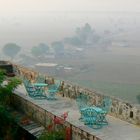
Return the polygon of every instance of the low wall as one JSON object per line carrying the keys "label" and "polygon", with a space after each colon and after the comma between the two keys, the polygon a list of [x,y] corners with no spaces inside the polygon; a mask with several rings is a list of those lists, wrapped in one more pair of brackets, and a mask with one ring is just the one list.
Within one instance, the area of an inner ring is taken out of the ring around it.
{"label": "low wall", "polygon": [[[60,117],[61,116],[57,116],[35,104],[27,99],[21,97],[15,94],[13,94],[12,99],[12,104],[16,109],[21,111],[23,112],[30,117],[41,124],[45,127],[47,128],[50,123],[50,121],[56,117]],[[69,127],[71,130],[71,135],[70,133],[71,140],[101,140],[101,139],[97,137],[90,134],[91,133],[86,132],[72,124],[67,121],[66,121],[62,124],[66,127]]]}
{"label": "low wall", "polygon": [[[112,104],[110,112],[110,115],[115,116],[113,117],[119,118],[123,120],[133,124],[138,125],[140,126],[140,108],[138,108],[135,106],[131,104],[121,100],[114,97],[110,97],[112,100]],[[84,88],[77,85],[75,85],[69,82],[64,81],[62,82],[61,83],[61,92],[60,92],[62,96],[71,98],[75,99],[80,93],[83,93],[89,96],[90,96],[90,104],[94,104],[95,105],[100,104],[105,95],[100,94],[95,91]],[[38,73],[33,70],[19,66],[20,65],[13,64],[14,68],[15,68],[18,75],[21,75],[25,76],[29,79],[30,79],[34,80]],[[46,78],[50,78],[50,76],[44,75]]]}
{"label": "low wall", "polygon": [[[112,103],[111,108],[109,114],[115,117],[123,120],[136,125],[140,125],[140,108],[138,108],[131,104],[123,101],[124,100],[117,99],[114,97],[109,97],[112,99]],[[84,88],[83,88],[79,86],[71,84],[73,83],[68,83],[64,82],[64,84],[63,88],[62,93],[64,97],[67,97],[75,99],[80,93],[83,93],[89,96],[90,97],[89,104],[98,105],[100,104],[102,100],[105,96],[105,95],[100,94],[93,90],[91,90]]]}

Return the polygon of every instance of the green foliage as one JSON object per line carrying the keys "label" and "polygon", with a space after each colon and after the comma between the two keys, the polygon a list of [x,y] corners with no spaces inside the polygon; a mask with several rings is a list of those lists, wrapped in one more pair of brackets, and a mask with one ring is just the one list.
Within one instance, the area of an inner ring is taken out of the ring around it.
{"label": "green foliage", "polygon": [[62,42],[60,41],[56,41],[51,44],[51,45],[53,48],[56,54],[57,53],[60,54],[58,53],[63,53],[64,51],[64,46]]}
{"label": "green foliage", "polygon": [[43,56],[41,55],[46,55],[46,52],[47,54],[49,50],[49,46],[43,43],[42,43],[37,46],[32,47],[31,52],[33,56],[38,57]]}
{"label": "green foliage", "polygon": [[76,28],[76,29],[75,33],[77,34],[71,37],[66,38],[65,37],[64,42],[69,44],[72,45],[77,46],[84,47],[88,45],[91,45],[98,42],[100,38],[92,28],[90,25],[91,24],[86,23],[83,27],[80,27]]}
{"label": "green foliage", "polygon": [[[14,89],[20,84],[21,84],[21,80],[20,80],[16,78],[12,78],[8,79],[5,75],[5,71],[4,70],[0,70],[0,139],[3,140],[7,139],[8,140],[14,140],[16,136],[18,127],[15,122],[15,118],[12,116],[8,110],[8,106],[6,105],[10,105],[10,98]],[[7,81],[6,82],[6,83],[3,82]]]}
{"label": "green foliage", "polygon": [[64,140],[65,139],[65,135],[64,130],[60,130],[58,131],[48,131],[43,133],[39,138],[39,140]]}
{"label": "green foliage", "polygon": [[6,71],[4,70],[0,70],[0,89],[1,87],[3,82],[5,78]]}
{"label": "green foliage", "polygon": [[90,34],[94,32],[91,27],[87,22],[83,27],[79,28],[76,29],[76,32],[77,36],[82,40],[80,41],[85,40],[86,40],[89,35],[92,35]]}
{"label": "green foliage", "polygon": [[[5,105],[9,103],[10,102],[10,98],[14,89],[17,88],[18,85],[21,84],[21,80],[19,79],[14,77],[14,78],[7,79],[6,75],[5,77],[5,71],[1,70],[0,70],[0,104],[5,104]],[[4,80],[6,82],[4,85]]]}
{"label": "green foliage", "polygon": [[33,48],[32,46],[31,52],[33,56],[37,57],[41,56],[41,55],[43,52],[39,47],[35,46]]}
{"label": "green foliage", "polygon": [[13,59],[18,53],[21,49],[21,47],[14,43],[10,43],[6,44],[3,48],[3,53],[8,56],[12,58]]}
{"label": "green foliage", "polygon": [[2,105],[0,105],[0,140],[5,139],[9,137],[10,137],[10,140],[14,139],[13,140],[17,137],[16,136],[18,128],[18,126],[16,125],[14,117],[10,114],[8,110]]}
{"label": "green foliage", "polygon": [[80,41],[79,37],[75,36],[73,37],[65,38],[64,41],[69,44],[76,46],[81,46],[82,44],[81,39]]}
{"label": "green foliage", "polygon": [[49,50],[49,46],[47,44],[41,43],[37,46],[39,47],[44,51],[42,52],[47,53]]}
{"label": "green foliage", "polygon": [[17,88],[18,85],[21,84],[21,80],[17,78],[11,78],[8,83],[6,87],[11,94],[12,92],[15,88]]}

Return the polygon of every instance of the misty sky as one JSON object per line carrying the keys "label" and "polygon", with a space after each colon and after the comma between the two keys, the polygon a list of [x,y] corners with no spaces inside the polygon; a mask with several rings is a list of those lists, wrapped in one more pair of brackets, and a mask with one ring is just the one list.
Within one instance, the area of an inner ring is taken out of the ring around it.
{"label": "misty sky", "polygon": [[[120,11],[124,13],[128,11],[133,12],[140,12],[140,0],[0,0],[0,49],[6,42],[15,42],[22,46],[31,46],[35,45],[40,42],[44,42],[51,43],[52,41],[64,39],[62,38],[70,36],[74,33],[76,27],[81,27],[87,22],[92,26],[98,31],[98,28],[102,32],[103,30],[108,28],[112,31],[110,23],[114,17],[114,24],[112,23],[113,28],[116,21],[120,21],[128,24],[120,25],[120,27],[124,28],[128,25],[133,27],[130,23],[136,22],[139,26],[139,20],[138,16],[134,17],[136,13],[132,15],[129,13],[126,15],[119,14],[118,17],[113,15],[102,15],[107,11]],[[101,14],[93,15],[94,11],[104,12]],[[87,14],[86,11],[90,11]],[[136,24],[134,27],[137,28]],[[56,11],[60,11],[60,13]],[[69,11],[67,12],[64,11]]]}
{"label": "misty sky", "polygon": [[12,12],[23,11],[131,11],[140,12],[140,0],[0,0],[0,13],[3,14],[9,14],[12,10]]}

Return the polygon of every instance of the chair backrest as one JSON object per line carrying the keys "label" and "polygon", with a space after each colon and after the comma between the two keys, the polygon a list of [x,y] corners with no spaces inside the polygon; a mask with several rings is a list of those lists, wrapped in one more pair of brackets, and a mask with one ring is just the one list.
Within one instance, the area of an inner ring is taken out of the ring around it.
{"label": "chair backrest", "polygon": [[112,102],[111,98],[107,97],[105,97],[102,102],[101,107],[104,111],[109,112]]}
{"label": "chair backrest", "polygon": [[36,79],[36,82],[39,83],[45,83],[45,77],[42,75],[38,75]]}
{"label": "chair backrest", "polygon": [[81,109],[89,106],[88,101],[89,103],[89,96],[82,93],[76,98],[76,101],[79,109]]}
{"label": "chair backrest", "polygon": [[60,85],[61,84],[51,84],[53,85],[49,85],[48,88],[48,89],[53,90],[58,90]]}
{"label": "chair backrest", "polygon": [[35,89],[33,85],[31,84],[29,80],[25,78],[23,81],[23,83],[28,94],[31,95],[35,94]]}
{"label": "chair backrest", "polygon": [[45,92],[45,91],[44,87],[34,87],[35,91],[35,94],[39,96],[43,95]]}
{"label": "chair backrest", "polygon": [[84,117],[92,117],[97,118],[98,116],[98,114],[96,110],[92,108],[86,108],[83,113]]}
{"label": "chair backrest", "polygon": [[26,87],[27,86],[30,84],[30,81],[27,79],[23,79],[23,83]]}

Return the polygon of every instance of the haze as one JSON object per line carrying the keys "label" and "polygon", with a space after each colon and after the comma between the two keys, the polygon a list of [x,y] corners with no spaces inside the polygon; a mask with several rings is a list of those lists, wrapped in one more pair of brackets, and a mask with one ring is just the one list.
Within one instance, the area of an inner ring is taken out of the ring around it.
{"label": "haze", "polygon": [[5,12],[5,14],[10,14],[11,10],[12,12],[23,11],[132,11],[139,12],[140,10],[140,1],[138,0],[1,0],[0,3],[0,10],[1,12]]}
{"label": "haze", "polygon": [[[9,59],[9,57],[5,55],[1,49],[8,43],[15,43],[22,48],[18,55],[15,55],[14,61],[23,65],[34,67],[36,63],[43,62],[45,63],[50,62],[56,63],[61,66],[68,66],[72,67],[72,73],[67,75],[56,75],[60,78],[78,83],[84,86],[96,89],[106,94],[109,94],[136,103],[140,102],[137,98],[140,98],[140,46],[139,48],[140,40],[139,38],[140,34],[140,0],[0,0],[0,59]],[[42,54],[42,59],[32,55],[31,50],[32,47],[38,47],[40,43],[44,45],[46,44],[51,48],[49,53],[44,56]],[[64,56],[59,55],[60,59],[52,50],[52,43],[59,45],[64,44]],[[79,43],[82,45],[77,46],[74,43]],[[80,38],[80,42],[75,42],[75,41]],[[83,50],[77,53],[77,50]],[[79,28],[80,34],[77,33]],[[85,38],[81,38],[84,34]]]}

